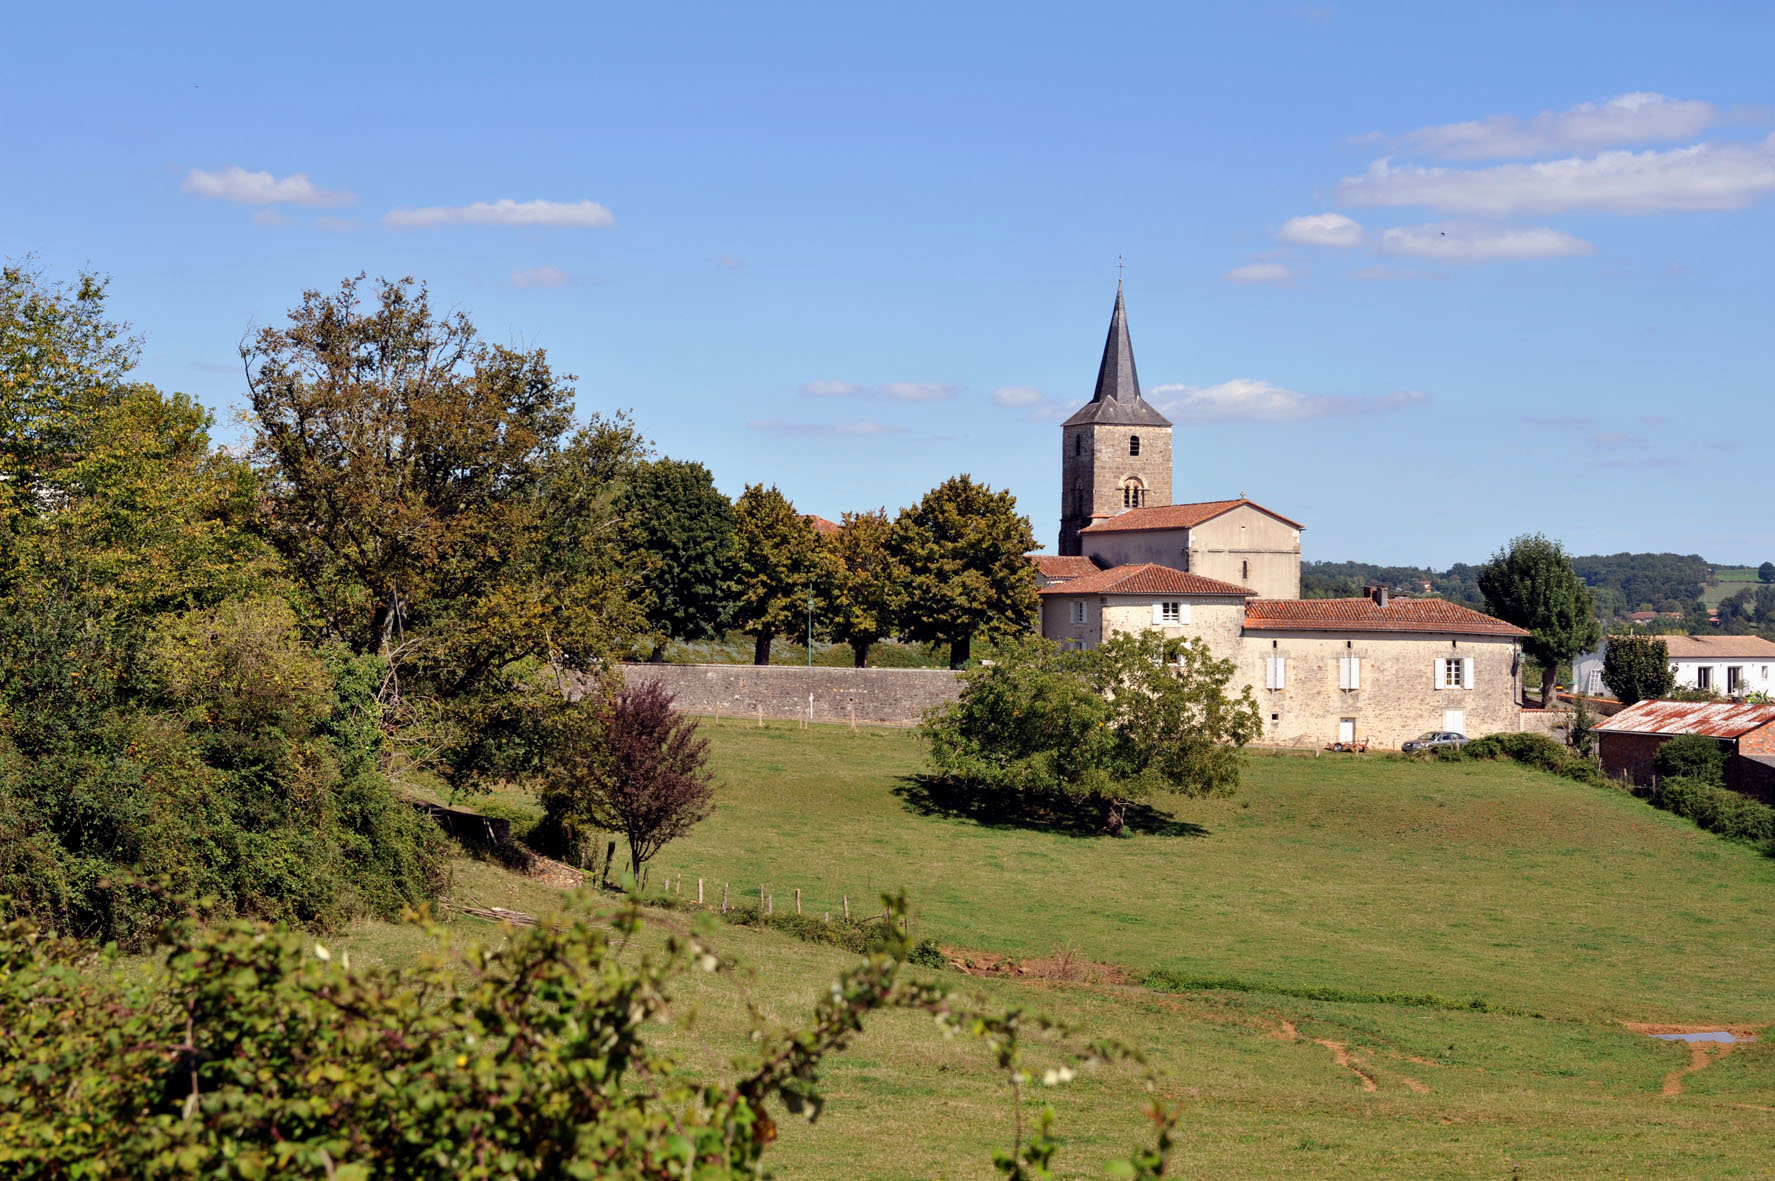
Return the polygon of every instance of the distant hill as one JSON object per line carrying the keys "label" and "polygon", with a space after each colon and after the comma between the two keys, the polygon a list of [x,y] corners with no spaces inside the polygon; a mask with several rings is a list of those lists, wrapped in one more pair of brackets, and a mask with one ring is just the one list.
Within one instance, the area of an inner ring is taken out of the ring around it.
{"label": "distant hill", "polygon": [[[1717,602],[1716,580],[1728,580],[1741,587],[1756,576],[1740,567],[1716,567],[1701,556],[1669,553],[1620,553],[1573,557],[1574,568],[1592,590],[1600,617],[1613,619],[1635,610],[1689,611],[1707,597]],[[1306,598],[1359,596],[1365,586],[1384,585],[1394,594],[1432,594],[1476,607],[1484,601],[1476,585],[1477,566],[1459,562],[1442,572],[1425,567],[1389,566],[1357,562],[1302,562],[1302,596]]]}

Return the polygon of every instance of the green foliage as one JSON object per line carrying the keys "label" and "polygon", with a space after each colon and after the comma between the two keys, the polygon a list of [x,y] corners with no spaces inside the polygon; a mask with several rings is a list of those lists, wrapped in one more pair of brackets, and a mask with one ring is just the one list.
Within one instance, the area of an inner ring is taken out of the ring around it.
{"label": "green foliage", "polygon": [[1759,581],[1763,583],[1775,583],[1775,562],[1765,561],[1757,567],[1757,576]]}
{"label": "green foliage", "polygon": [[[755,1177],[776,1134],[773,1105],[813,1121],[822,1111],[818,1066],[860,1032],[865,1015],[888,1008],[922,1013],[944,1031],[984,1042],[1020,1104],[1026,1042],[1052,1029],[1040,1018],[979,1010],[901,972],[915,950],[891,920],[864,960],[837,979],[800,1029],[756,1036],[757,1052],[726,1079],[699,1079],[657,1046],[674,982],[687,970],[719,971],[721,958],[700,936],[668,936],[658,950],[624,953],[641,931],[633,905],[611,916],[573,915],[515,934],[500,946],[436,954],[415,968],[354,965],[309,939],[263,924],[181,922],[168,928],[165,966],[152,976],[92,957],[87,946],[15,923],[0,934],[0,1145],[0,1167],[20,1178],[95,1177],[554,1178]],[[1157,1145],[1118,1165],[1123,1176],[1159,1176],[1175,1115],[1159,1113]],[[1080,1066],[1137,1054],[1107,1043],[1061,1051]],[[1019,1130],[1008,1156],[1051,1155],[1054,1142],[1045,1125],[1026,1143]]]}
{"label": "green foliage", "polygon": [[1676,815],[1689,819],[1702,828],[1732,840],[1760,845],[1775,853],[1775,809],[1724,787],[1709,779],[1674,776],[1660,781],[1650,799],[1655,805]]}
{"label": "green foliage", "polygon": [[916,641],[950,643],[952,667],[964,667],[969,658],[973,638],[1000,639],[1029,631],[1036,622],[1038,603],[1034,579],[1026,555],[1036,547],[1028,518],[1017,511],[1015,497],[1008,491],[996,492],[964,475],[953,477],[926,494],[916,506],[902,510],[893,524],[888,546],[894,561],[904,570],[903,636]]}
{"label": "green foliage", "polygon": [[1215,660],[1202,640],[1168,643],[1154,633],[1117,636],[1096,649],[1068,652],[1037,638],[1002,647],[994,664],[969,671],[959,700],[932,713],[923,726],[934,772],[970,789],[1013,796],[1058,794],[1086,800],[1103,808],[1105,831],[1120,832],[1126,803],[1165,790],[1193,796],[1224,795],[1237,788],[1240,769],[1238,749],[1261,732],[1261,719],[1248,687],[1235,697],[1228,690],[1236,669],[1231,661]]}
{"label": "green foliage", "polygon": [[1723,787],[1725,780],[1725,769],[1729,753],[1727,745],[1718,740],[1701,734],[1685,734],[1668,739],[1659,746],[1653,761],[1654,770],[1660,778],[1682,778]]}
{"label": "green foliage", "polygon": [[1490,735],[1473,740],[1459,747],[1437,747],[1437,755],[1452,761],[1471,759],[1506,759],[1581,782],[1597,786],[1606,785],[1607,780],[1594,760],[1559,743],[1547,735],[1527,732],[1513,732]]}
{"label": "green foliage", "polygon": [[1675,688],[1675,677],[1669,662],[1668,646],[1663,639],[1644,635],[1609,636],[1606,643],[1602,673],[1603,683],[1623,705],[1631,705],[1639,701],[1667,696]]}
{"label": "green foliage", "polygon": [[1524,652],[1542,667],[1542,701],[1552,701],[1558,666],[1594,646],[1601,637],[1591,596],[1559,543],[1537,534],[1517,537],[1480,570],[1477,580],[1490,614],[1530,631],[1523,643]]}
{"label": "green foliage", "polygon": [[1520,1009],[1495,1003],[1480,997],[1458,1000],[1431,993],[1384,992],[1321,986],[1294,986],[1255,982],[1237,978],[1203,976],[1160,969],[1148,973],[1141,980],[1142,987],[1165,992],[1222,991],[1266,993],[1327,1002],[1363,1004],[1379,1004],[1450,1011],[1501,1014],[1515,1016],[1539,1016]]}
{"label": "green foliage", "polygon": [[640,464],[622,498],[622,515],[631,523],[636,545],[646,559],[644,584],[649,595],[647,618],[649,628],[664,640],[692,641],[720,636],[724,624],[727,584],[731,576],[735,532],[734,505],[715,487],[711,473],[703,464],[663,458]]}
{"label": "green foliage", "polygon": [[809,523],[775,486],[768,487],[748,484],[735,505],[735,555],[730,595],[735,624],[755,638],[754,664],[768,664],[771,641],[779,633],[794,633],[805,628],[810,597],[831,580],[832,559]]}
{"label": "green foliage", "polygon": [[571,671],[595,668],[627,649],[644,624],[640,563],[616,503],[641,461],[642,442],[625,421],[593,419],[571,435],[572,377],[555,375],[541,349],[525,352],[485,343],[462,314],[434,318],[424,287],[409,280],[379,283],[373,308],[361,296],[361,275],[329,295],[309,290],[284,327],[264,329],[244,350],[255,428],[254,456],[269,495],[263,525],[325,630],[359,653],[379,652],[392,666],[381,692],[392,726],[419,730],[412,748],[444,752],[444,774],[460,775],[453,754],[479,741],[472,729],[482,710],[451,708],[458,699],[503,694],[525,679],[512,671],[528,660]]}
{"label": "green foliage", "polygon": [[826,543],[834,556],[832,585],[821,613],[822,629],[831,640],[851,646],[856,667],[866,667],[872,646],[895,632],[902,614],[904,571],[895,558],[891,544],[891,526],[884,508],[868,512],[845,512],[841,532]]}

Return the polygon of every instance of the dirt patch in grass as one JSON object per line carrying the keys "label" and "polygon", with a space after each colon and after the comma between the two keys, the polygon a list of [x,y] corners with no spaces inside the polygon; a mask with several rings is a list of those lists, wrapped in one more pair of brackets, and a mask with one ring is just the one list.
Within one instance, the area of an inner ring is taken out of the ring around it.
{"label": "dirt patch in grass", "polygon": [[[1737,1046],[1731,1042],[1694,1041],[1686,1043],[1690,1054],[1688,1063],[1666,1075],[1661,1086],[1661,1094],[1669,1098],[1683,1094],[1685,1078],[1730,1054]],[[1757,1027],[1714,1025],[1685,1025],[1662,1023],[1622,1022],[1623,1026],[1633,1032],[1652,1037],[1708,1033],[1723,1031],[1740,1040],[1755,1040],[1761,1032]]]}
{"label": "dirt patch in grass", "polygon": [[1069,945],[1057,945],[1048,956],[1016,958],[989,952],[949,947],[941,948],[954,969],[970,976],[989,978],[1008,978],[1094,985],[1132,986],[1134,982],[1121,967],[1087,959]]}
{"label": "dirt patch in grass", "polygon": [[[1753,1026],[1717,1024],[1677,1024],[1622,1021],[1621,1025],[1632,1032],[1649,1036],[1682,1035],[1723,1031],[1740,1040],[1754,1040],[1760,1036],[1762,1028]],[[1727,1043],[1701,1043],[1706,1044],[1731,1044]]]}

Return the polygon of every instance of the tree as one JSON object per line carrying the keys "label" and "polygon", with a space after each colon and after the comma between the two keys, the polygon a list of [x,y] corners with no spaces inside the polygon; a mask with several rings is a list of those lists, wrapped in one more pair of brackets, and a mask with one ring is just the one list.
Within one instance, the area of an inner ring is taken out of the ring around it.
{"label": "tree", "polygon": [[755,664],[768,665],[773,638],[780,632],[795,632],[805,621],[810,595],[829,578],[830,560],[808,520],[802,516],[775,486],[748,485],[735,505],[735,549],[730,597],[736,625],[755,637]]}
{"label": "tree", "polygon": [[1759,581],[1765,583],[1775,583],[1775,562],[1765,561],[1758,568],[1757,572]]}
{"label": "tree", "polygon": [[967,790],[1030,798],[1058,797],[1079,800],[1100,813],[1104,832],[1120,833],[1129,803],[1162,790],[1195,796],[1228,794],[1239,784],[1239,747],[1261,734],[1261,717],[1248,687],[1235,696],[1228,689],[1237,669],[1232,661],[1214,659],[1204,641],[1167,642],[1152,632],[1117,635],[1096,649],[1069,652],[1033,637],[1005,649],[994,663],[969,671],[959,699],[932,716],[923,729],[934,771]]}
{"label": "tree", "polygon": [[902,572],[890,546],[892,526],[884,508],[868,512],[845,512],[842,529],[828,544],[834,556],[832,587],[820,617],[825,631],[834,641],[851,646],[856,668],[866,667],[871,646],[894,632],[900,612]]}
{"label": "tree", "polygon": [[951,644],[951,667],[963,667],[970,658],[973,637],[998,638],[1025,633],[1033,627],[1038,607],[1035,583],[1026,555],[1036,547],[1028,518],[1018,513],[1014,496],[1009,491],[996,493],[964,474],[950,479],[926,494],[917,506],[902,510],[893,524],[889,552],[906,572],[902,632],[910,639]]}
{"label": "tree", "polygon": [[379,653],[391,666],[381,695],[394,723],[419,725],[427,749],[444,751],[447,773],[462,772],[449,755],[484,748],[477,731],[508,693],[524,693],[527,665],[542,664],[556,672],[594,668],[621,653],[644,627],[639,561],[616,503],[642,456],[642,442],[625,420],[592,419],[571,435],[572,377],[555,375],[542,350],[522,351],[484,343],[464,315],[433,316],[424,287],[411,279],[379,282],[372,307],[362,295],[360,275],[330,295],[308,291],[283,328],[267,328],[242,349],[254,416],[254,457],[270,496],[263,528],[299,583],[322,628],[360,653]]}
{"label": "tree", "polygon": [[1717,786],[1723,786],[1725,781],[1725,769],[1729,754],[1727,746],[1719,740],[1700,734],[1684,734],[1668,739],[1659,746],[1654,758],[1654,770],[1661,779],[1691,779]]}
{"label": "tree", "polygon": [[694,640],[720,635],[725,622],[727,584],[731,576],[735,528],[733,504],[714,486],[712,475],[703,464],[662,458],[641,465],[629,485],[623,501],[624,514],[632,523],[637,546],[647,556],[644,584],[650,596],[647,611],[648,626],[659,638],[650,657],[654,661],[663,660],[666,640]]}
{"label": "tree", "polygon": [[1669,661],[1667,644],[1663,639],[1645,635],[1610,636],[1606,643],[1602,675],[1603,683],[1616,698],[1626,706],[1641,700],[1665,697],[1674,689],[1675,679]]}
{"label": "tree", "polygon": [[642,866],[670,841],[683,835],[712,812],[713,781],[706,768],[709,742],[697,734],[697,720],[672,709],[673,697],[658,681],[648,680],[623,688],[607,699],[588,697],[564,706],[555,737],[553,762],[541,799],[552,827],[570,837],[594,827],[623,834],[629,847],[631,871],[638,882]]}
{"label": "tree", "polygon": [[1601,636],[1590,594],[1559,543],[1538,534],[1517,537],[1480,570],[1477,580],[1489,613],[1530,632],[1522,647],[1542,669],[1542,701],[1553,701],[1559,665],[1596,645]]}

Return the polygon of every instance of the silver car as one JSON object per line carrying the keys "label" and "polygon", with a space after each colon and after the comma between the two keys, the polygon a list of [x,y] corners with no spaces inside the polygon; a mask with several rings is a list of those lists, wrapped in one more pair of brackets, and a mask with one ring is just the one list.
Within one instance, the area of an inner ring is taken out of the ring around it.
{"label": "silver car", "polygon": [[1459,747],[1469,741],[1466,735],[1455,732],[1428,732],[1415,739],[1404,743],[1401,748],[1404,752],[1422,751],[1445,746]]}

